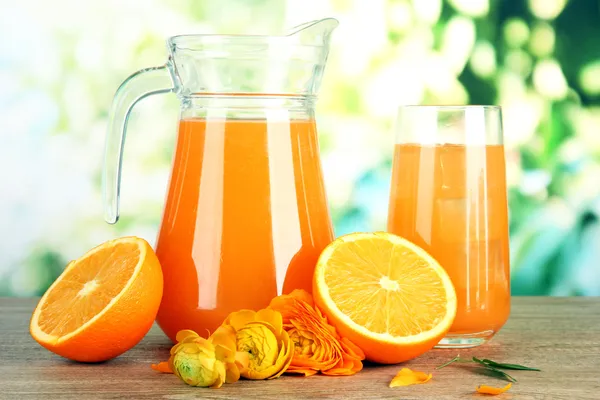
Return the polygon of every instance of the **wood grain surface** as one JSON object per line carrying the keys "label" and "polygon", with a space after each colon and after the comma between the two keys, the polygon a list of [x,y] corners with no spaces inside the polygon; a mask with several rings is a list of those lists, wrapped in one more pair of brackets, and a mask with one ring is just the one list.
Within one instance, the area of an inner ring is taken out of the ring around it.
{"label": "wood grain surface", "polygon": [[[479,375],[465,365],[454,365],[435,372],[434,367],[456,356],[457,350],[433,350],[414,360],[403,365],[420,371],[433,372],[434,376],[429,383],[407,387],[389,388],[388,383],[401,366],[367,366],[362,372],[350,377],[334,377],[314,376],[309,378],[285,377],[270,381],[242,381],[216,389],[209,389],[188,387],[173,376],[156,373],[150,369],[150,363],[168,359],[169,342],[156,325],[138,346],[120,357],[106,363],[89,365],[70,362],[43,349],[28,334],[28,322],[37,300],[0,298],[0,399],[155,399],[185,400],[190,399],[421,399],[431,400],[482,398],[487,396],[475,394],[477,384],[504,386],[505,382],[496,378]],[[600,399],[600,298],[514,298],[511,319],[491,342],[478,348],[460,351],[460,355],[466,357],[474,356],[538,367],[542,372],[515,371],[510,373],[518,379],[509,392],[492,398],[497,399],[548,399],[557,400]]]}

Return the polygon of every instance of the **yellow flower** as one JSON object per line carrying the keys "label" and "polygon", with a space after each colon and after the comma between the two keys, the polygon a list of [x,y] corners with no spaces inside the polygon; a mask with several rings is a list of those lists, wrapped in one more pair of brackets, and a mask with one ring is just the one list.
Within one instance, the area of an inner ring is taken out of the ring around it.
{"label": "yellow flower", "polygon": [[219,388],[225,380],[226,371],[224,363],[217,359],[214,345],[208,340],[198,337],[195,341],[180,344],[174,354],[173,361],[173,373],[186,383],[192,386],[211,387]]}
{"label": "yellow flower", "polygon": [[236,331],[230,327],[224,326],[219,328],[207,339],[200,337],[196,332],[189,330],[182,330],[176,335],[177,344],[171,348],[171,356],[168,361],[152,365],[152,368],[160,372],[173,373],[186,383],[193,386],[197,386],[217,388],[221,387],[223,383],[232,383],[238,380],[241,372],[245,372],[249,361],[246,353],[236,351]]}
{"label": "yellow flower", "polygon": [[220,329],[229,327],[236,331],[236,348],[238,352],[247,353],[249,362],[247,369],[241,372],[241,376],[250,379],[271,379],[279,377],[288,367],[291,362],[294,352],[294,344],[283,327],[282,315],[278,312],[270,309],[264,309],[257,312],[249,310],[243,310],[229,314]]}

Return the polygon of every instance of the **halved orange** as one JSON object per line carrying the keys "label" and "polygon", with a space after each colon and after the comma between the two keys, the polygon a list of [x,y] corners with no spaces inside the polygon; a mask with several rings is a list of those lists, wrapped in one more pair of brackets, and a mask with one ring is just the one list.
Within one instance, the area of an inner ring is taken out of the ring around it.
{"label": "halved orange", "polygon": [[109,241],[93,249],[77,260],[71,262],[43,296],[35,309],[30,324],[30,333],[37,342],[54,353],[73,360],[85,362],[95,362],[104,361],[119,355],[136,345],[151,328],[159,307],[163,290],[163,280],[162,271],[158,260],[150,245],[143,239],[135,237],[125,237]]}
{"label": "halved orange", "polygon": [[342,335],[349,339],[363,350],[368,360],[385,364],[398,363],[415,357],[434,347],[449,330],[455,317],[457,304],[455,291],[449,276],[433,257],[416,245],[407,240],[389,233],[378,232],[374,233],[356,233],[343,236],[334,241],[322,252],[316,267],[313,282],[313,295],[318,306]]}

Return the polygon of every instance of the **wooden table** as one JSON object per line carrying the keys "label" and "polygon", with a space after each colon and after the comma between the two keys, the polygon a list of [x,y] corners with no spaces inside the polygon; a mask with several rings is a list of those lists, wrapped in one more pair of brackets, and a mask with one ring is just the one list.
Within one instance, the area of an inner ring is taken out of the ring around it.
{"label": "wooden table", "polygon": [[[474,373],[467,366],[455,365],[434,372],[434,367],[456,356],[457,350],[434,350],[404,365],[413,369],[434,373],[434,378],[427,384],[389,389],[388,384],[400,366],[367,366],[363,371],[352,377],[334,377],[314,376],[309,378],[287,377],[270,381],[240,381],[217,390],[188,387],[173,376],[155,373],[149,366],[152,362],[167,359],[170,342],[156,326],[142,342],[129,352],[109,362],[93,365],[74,363],[52,354],[35,343],[28,333],[28,322],[36,300],[0,298],[0,399],[115,399],[119,398],[184,400],[189,399],[223,399],[227,398],[282,399],[429,399],[484,398],[473,392],[478,383],[502,386],[507,382]],[[509,392],[494,398],[503,399],[548,399],[557,400],[600,399],[600,298],[539,298],[514,298],[511,318],[499,334],[488,344],[478,348],[460,351],[461,356],[468,357],[475,356],[539,367],[543,372],[514,371],[510,373],[518,379]]]}

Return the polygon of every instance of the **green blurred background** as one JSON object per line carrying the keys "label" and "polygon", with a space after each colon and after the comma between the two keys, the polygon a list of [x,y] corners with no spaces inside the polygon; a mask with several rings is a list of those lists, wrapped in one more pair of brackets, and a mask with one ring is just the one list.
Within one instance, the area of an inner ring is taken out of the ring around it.
{"label": "green blurred background", "polygon": [[276,34],[299,23],[328,16],[339,18],[318,106],[318,118],[325,177],[336,233],[385,229],[393,139],[392,124],[398,104],[499,104],[503,106],[511,223],[512,292],[517,295],[600,295],[600,0],[220,0],[106,0],[0,1],[0,295],[28,296],[41,294],[69,261],[108,238],[135,233],[154,243],[161,214],[175,136],[178,102],[174,96],[152,96],[137,106],[131,120],[125,153],[121,222],[114,227],[103,223],[100,190],[100,177],[107,112],[116,88],[132,71],[165,63],[165,38],[181,33],[227,33]]}

